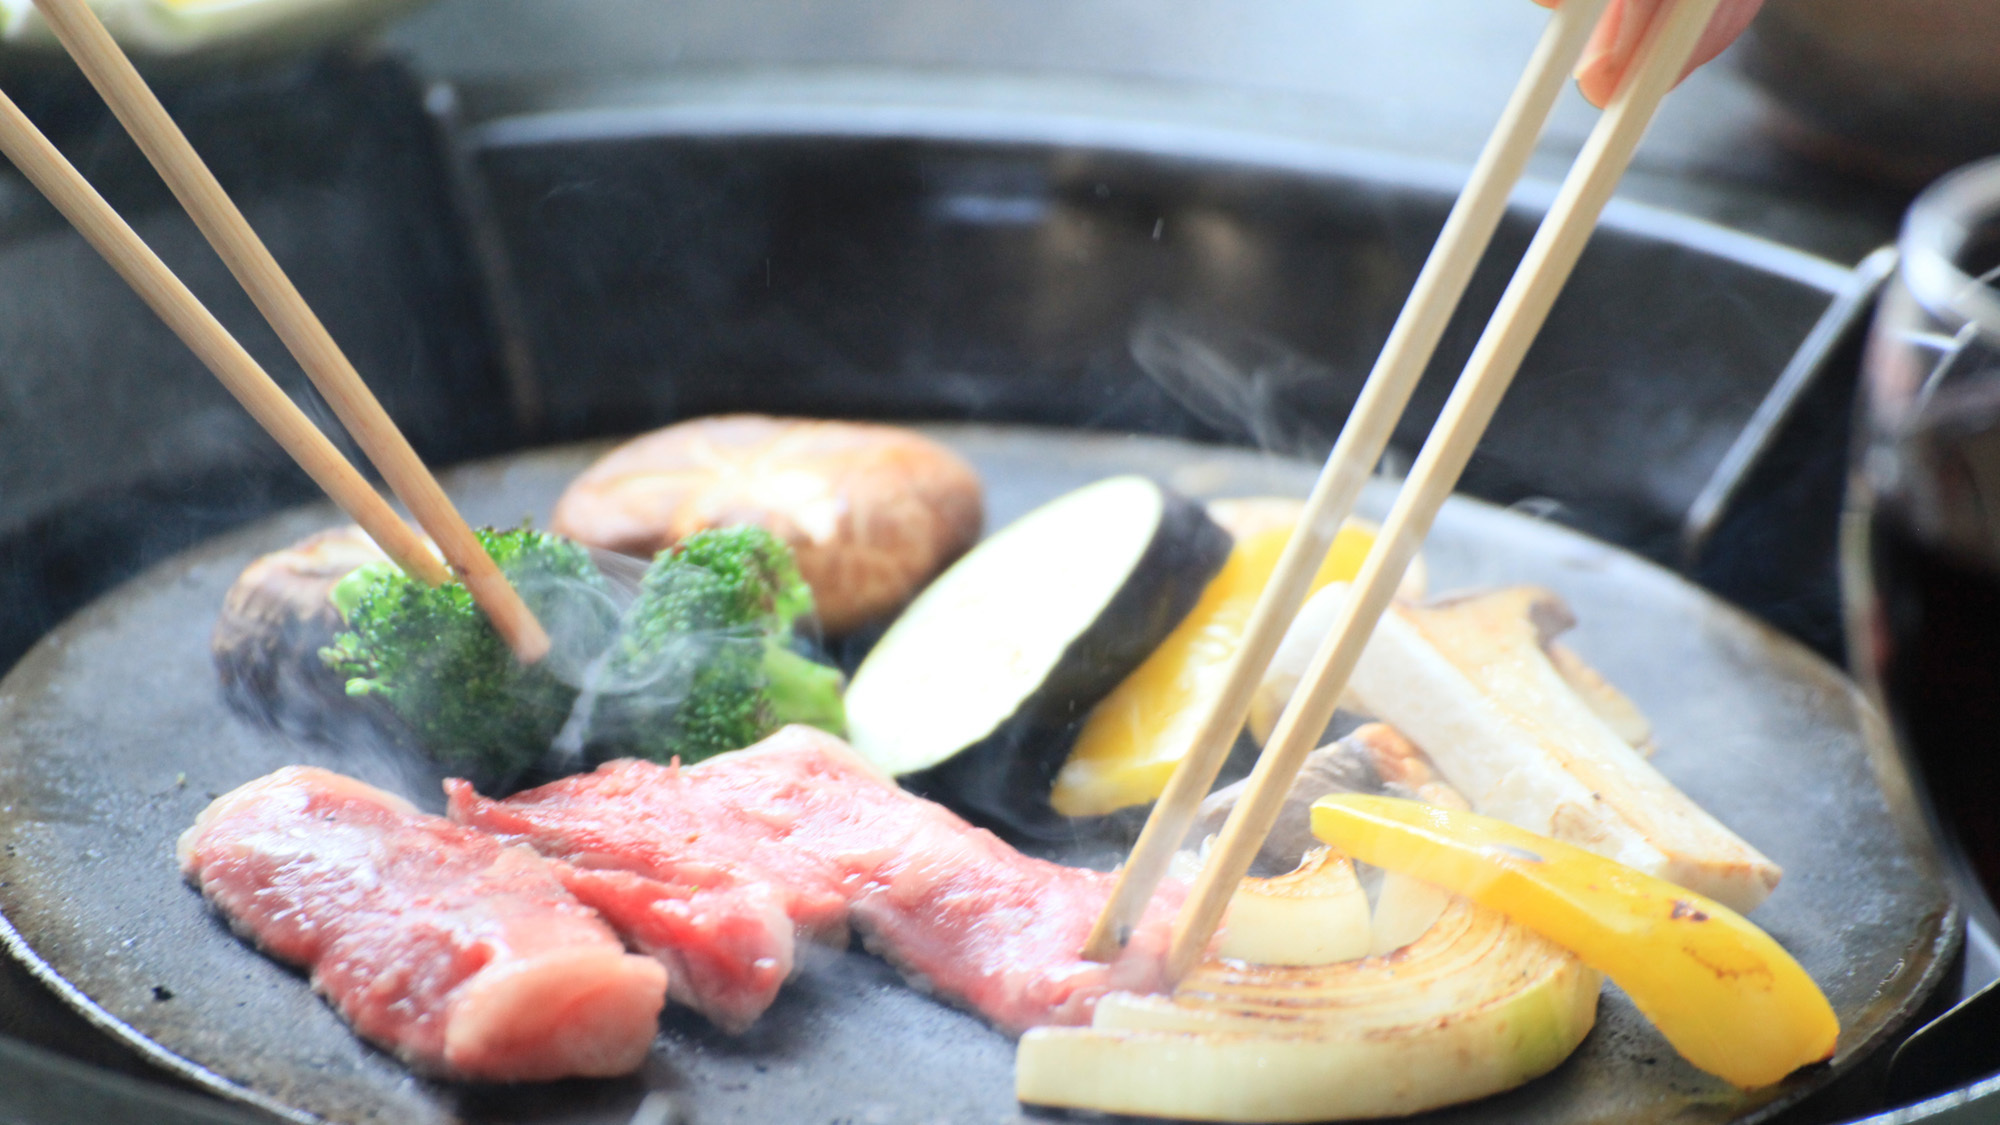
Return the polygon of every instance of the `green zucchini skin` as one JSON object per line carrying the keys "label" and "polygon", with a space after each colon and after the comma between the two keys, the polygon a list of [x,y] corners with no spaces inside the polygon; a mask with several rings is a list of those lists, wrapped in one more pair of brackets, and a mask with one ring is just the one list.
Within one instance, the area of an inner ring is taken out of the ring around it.
{"label": "green zucchini skin", "polygon": [[[1049,789],[1089,711],[1148,656],[1187,615],[1227,559],[1234,539],[1209,517],[1203,505],[1155,483],[1164,501],[1150,541],[1114,594],[1068,646],[1041,683],[993,732],[929,767],[898,778],[906,788],[947,805],[973,821],[1017,837],[1047,837],[1061,833],[1067,821],[1048,806]],[[1033,596],[1031,591],[1015,591],[1011,596]]]}

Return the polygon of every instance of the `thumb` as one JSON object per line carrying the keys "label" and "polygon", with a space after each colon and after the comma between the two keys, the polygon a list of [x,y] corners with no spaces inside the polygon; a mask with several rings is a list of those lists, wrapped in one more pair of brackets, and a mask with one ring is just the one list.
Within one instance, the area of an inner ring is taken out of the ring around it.
{"label": "thumb", "polygon": [[[1595,105],[1605,106],[1630,66],[1647,29],[1666,7],[1668,0],[1613,0],[1586,48],[1575,74],[1582,94]],[[1724,0],[1697,42],[1696,48],[1681,78],[1717,56],[1744,31],[1761,7],[1762,0]]]}

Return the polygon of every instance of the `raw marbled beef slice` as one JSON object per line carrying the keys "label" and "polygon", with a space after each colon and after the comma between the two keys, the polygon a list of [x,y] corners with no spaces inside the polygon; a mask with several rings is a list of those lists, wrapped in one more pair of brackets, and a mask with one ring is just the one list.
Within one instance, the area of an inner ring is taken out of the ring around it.
{"label": "raw marbled beef slice", "polygon": [[243,934],[276,958],[308,968],[314,985],[360,1034],[428,1073],[489,1082],[623,1074],[638,1067],[653,1042],[668,980],[658,961],[629,954],[612,930],[562,886],[554,865],[531,852],[415,809],[400,798],[324,769],[290,766],[217,798],[179,840],[181,869]]}

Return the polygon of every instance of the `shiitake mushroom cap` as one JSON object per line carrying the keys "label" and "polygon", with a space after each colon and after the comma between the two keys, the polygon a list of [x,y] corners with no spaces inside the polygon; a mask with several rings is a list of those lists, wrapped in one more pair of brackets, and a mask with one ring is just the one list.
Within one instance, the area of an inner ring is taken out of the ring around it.
{"label": "shiitake mushroom cap", "polygon": [[972,467],[945,446],[910,430],[893,425],[742,414],[691,419],[635,438],[613,449],[573,481],[555,506],[551,530],[592,546],[647,558],[704,529],[754,523],[789,544],[815,597],[820,626],[828,636],[839,636],[891,614],[978,540],[983,522],[982,486]]}

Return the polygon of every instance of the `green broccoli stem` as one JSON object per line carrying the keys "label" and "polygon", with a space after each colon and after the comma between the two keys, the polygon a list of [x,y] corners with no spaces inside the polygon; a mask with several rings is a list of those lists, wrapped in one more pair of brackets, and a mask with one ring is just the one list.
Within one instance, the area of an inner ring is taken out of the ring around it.
{"label": "green broccoli stem", "polygon": [[765,697],[770,706],[774,726],[797,723],[813,726],[839,736],[845,736],[846,722],[842,692],[845,680],[838,669],[812,661],[773,638],[767,646],[763,664],[767,685]]}

